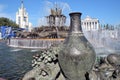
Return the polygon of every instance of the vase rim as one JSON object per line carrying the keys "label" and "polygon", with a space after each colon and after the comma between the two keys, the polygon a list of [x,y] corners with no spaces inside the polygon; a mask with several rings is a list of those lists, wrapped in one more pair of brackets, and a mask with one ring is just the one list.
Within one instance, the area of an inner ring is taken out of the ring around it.
{"label": "vase rim", "polygon": [[69,15],[76,14],[80,14],[81,15],[83,13],[79,12],[73,12],[69,13]]}

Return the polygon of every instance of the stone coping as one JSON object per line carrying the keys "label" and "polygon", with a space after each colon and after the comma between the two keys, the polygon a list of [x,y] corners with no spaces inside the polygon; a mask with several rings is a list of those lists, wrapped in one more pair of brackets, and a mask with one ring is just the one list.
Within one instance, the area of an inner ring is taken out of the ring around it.
{"label": "stone coping", "polygon": [[31,40],[65,40],[65,38],[10,38],[13,39],[15,39],[24,40],[22,39],[26,40],[24,39]]}

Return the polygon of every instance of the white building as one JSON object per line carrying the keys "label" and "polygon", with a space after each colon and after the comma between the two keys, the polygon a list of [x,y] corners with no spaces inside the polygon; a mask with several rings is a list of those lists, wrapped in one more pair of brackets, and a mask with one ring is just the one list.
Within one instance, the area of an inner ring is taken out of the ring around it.
{"label": "white building", "polygon": [[95,18],[92,18],[88,16],[84,19],[83,18],[81,22],[82,26],[82,29],[85,31],[98,30],[99,30],[99,20]]}
{"label": "white building", "polygon": [[18,12],[16,12],[16,24],[18,24],[20,28],[23,28],[27,31],[31,32],[32,26],[33,25],[29,22],[28,17],[28,13],[26,12],[26,8],[24,8],[24,5],[22,0],[21,2],[21,6],[18,10]]}

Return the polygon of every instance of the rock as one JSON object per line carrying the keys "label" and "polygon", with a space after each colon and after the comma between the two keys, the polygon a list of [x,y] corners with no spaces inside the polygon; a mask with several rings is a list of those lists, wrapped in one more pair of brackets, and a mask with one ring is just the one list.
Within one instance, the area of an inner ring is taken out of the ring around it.
{"label": "rock", "polygon": [[36,57],[32,57],[34,58],[32,61],[32,63],[33,69],[24,75],[23,80],[31,80],[29,79],[33,80],[31,79],[40,80],[65,80],[65,79],[60,70],[60,68],[58,64],[57,55],[57,49],[56,48],[54,49],[50,49],[50,52],[49,49],[44,51],[41,51],[43,52],[39,54],[41,54],[36,60]]}

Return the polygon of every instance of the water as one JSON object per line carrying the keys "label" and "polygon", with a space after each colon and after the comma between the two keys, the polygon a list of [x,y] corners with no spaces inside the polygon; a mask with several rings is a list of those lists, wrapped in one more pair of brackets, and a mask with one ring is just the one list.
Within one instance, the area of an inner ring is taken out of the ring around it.
{"label": "water", "polygon": [[120,34],[116,32],[119,32],[115,30],[96,30],[94,31],[84,31],[84,34],[85,36],[88,40],[93,46],[95,48],[101,48],[101,47],[106,49],[109,50],[107,49],[111,50],[110,49],[116,52],[116,51],[120,51],[120,39],[118,35]]}
{"label": "water", "polygon": [[0,42],[0,79],[1,77],[9,80],[18,80],[23,77],[26,72],[32,69],[31,65],[32,63],[31,64],[32,58],[32,56],[36,54],[39,50],[31,49],[27,49],[13,48],[9,47],[4,43],[6,42]]}

